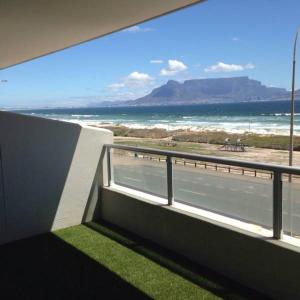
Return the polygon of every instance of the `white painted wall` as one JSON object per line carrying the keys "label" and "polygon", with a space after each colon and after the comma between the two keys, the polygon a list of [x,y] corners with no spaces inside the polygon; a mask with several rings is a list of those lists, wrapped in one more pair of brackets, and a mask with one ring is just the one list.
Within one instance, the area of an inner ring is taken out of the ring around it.
{"label": "white painted wall", "polygon": [[104,144],[113,142],[113,133],[107,130],[85,127],[75,124],[27,116],[6,112],[0,112],[0,145],[1,149],[0,168],[0,243],[6,242],[31,236],[56,229],[74,225],[93,219],[98,198],[98,190],[100,182],[105,180],[102,175],[103,164],[98,165]]}

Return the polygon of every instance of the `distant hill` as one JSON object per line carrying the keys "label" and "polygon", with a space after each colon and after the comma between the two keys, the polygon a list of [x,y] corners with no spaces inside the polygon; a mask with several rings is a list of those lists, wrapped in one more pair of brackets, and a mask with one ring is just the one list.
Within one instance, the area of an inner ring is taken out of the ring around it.
{"label": "distant hill", "polygon": [[[193,104],[210,103],[221,103],[244,102],[264,100],[286,100],[290,98],[290,92],[283,88],[268,87],[264,85],[259,81],[250,79],[247,77],[234,77],[230,78],[198,79],[187,80],[182,83],[172,80],[170,80],[165,84],[160,87],[156,88],[149,94],[135,100],[125,101],[110,103],[109,102],[101,103],[105,106],[110,105],[114,106],[119,105],[141,106]],[[299,89],[295,95],[300,96],[300,91]]]}

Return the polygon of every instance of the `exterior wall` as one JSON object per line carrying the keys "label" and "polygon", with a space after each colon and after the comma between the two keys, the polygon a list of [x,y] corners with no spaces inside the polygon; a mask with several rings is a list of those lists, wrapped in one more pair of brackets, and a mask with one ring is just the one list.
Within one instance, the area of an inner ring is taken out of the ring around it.
{"label": "exterior wall", "polygon": [[80,125],[5,112],[0,112],[0,194],[0,244],[60,228],[78,224],[93,219],[97,203],[99,186],[105,178],[100,177],[100,172],[103,167],[99,162],[103,149],[103,144],[111,143],[113,138],[112,134],[109,130],[88,128]]}
{"label": "exterior wall", "polygon": [[300,299],[299,271],[300,267],[300,252],[299,248],[272,239],[268,239],[236,228],[181,211],[175,208],[151,202],[147,199],[137,198],[119,192],[113,188],[103,188],[101,198],[101,215],[103,219],[144,237],[187,257],[243,284],[259,291],[275,299]]}

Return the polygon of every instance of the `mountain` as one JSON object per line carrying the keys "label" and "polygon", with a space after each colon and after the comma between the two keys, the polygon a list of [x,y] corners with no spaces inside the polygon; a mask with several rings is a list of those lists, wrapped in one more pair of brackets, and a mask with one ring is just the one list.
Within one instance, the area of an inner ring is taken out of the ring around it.
{"label": "mountain", "polygon": [[[290,92],[283,88],[269,87],[265,86],[259,81],[251,79],[247,77],[234,77],[230,78],[197,79],[187,80],[182,83],[174,80],[170,80],[165,84],[155,89],[149,94],[135,100],[125,101],[110,103],[110,106],[139,106],[174,105],[210,103],[224,103],[257,101],[262,100],[266,101],[271,100],[288,100],[290,97]],[[298,90],[295,95],[300,97],[300,90]],[[103,105],[107,107],[107,102]]]}
{"label": "mountain", "polygon": [[200,79],[187,80],[182,83],[172,80],[170,80],[164,85],[155,89],[149,94],[143,97],[130,102],[131,105],[157,105],[180,104],[216,103],[219,102],[241,102],[246,101],[269,100],[281,99],[287,97],[289,94],[285,88],[278,88],[263,86],[260,81],[250,79],[247,77],[234,77],[232,78]]}

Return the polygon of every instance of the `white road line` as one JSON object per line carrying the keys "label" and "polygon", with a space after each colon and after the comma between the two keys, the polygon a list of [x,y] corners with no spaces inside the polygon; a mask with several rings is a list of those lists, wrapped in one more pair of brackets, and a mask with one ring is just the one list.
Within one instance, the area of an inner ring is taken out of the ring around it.
{"label": "white road line", "polygon": [[196,192],[185,189],[179,189],[179,191],[186,192],[193,194],[199,195],[202,196],[207,196],[207,194],[206,193]]}
{"label": "white road line", "polygon": [[125,177],[125,176],[122,178],[130,180],[137,182],[141,182],[141,180],[139,179],[129,177]]}
{"label": "white road line", "polygon": [[237,192],[239,190],[234,188],[229,188],[230,191]]}
{"label": "white road line", "polygon": [[[287,215],[287,216],[291,217],[291,216],[290,212],[283,211],[283,215]],[[300,216],[299,214],[292,214],[292,217],[295,218],[299,218]]]}
{"label": "white road line", "polygon": [[185,182],[191,182],[191,181],[184,179],[179,179],[180,181]]}
{"label": "white road line", "polygon": [[248,194],[253,194],[253,192],[249,191],[243,191]]}
{"label": "white road line", "polygon": [[204,183],[205,186],[210,186],[212,185],[208,183]]}
{"label": "white road line", "polygon": [[224,186],[222,185],[217,185],[216,187],[220,189],[224,189]]}

